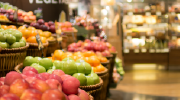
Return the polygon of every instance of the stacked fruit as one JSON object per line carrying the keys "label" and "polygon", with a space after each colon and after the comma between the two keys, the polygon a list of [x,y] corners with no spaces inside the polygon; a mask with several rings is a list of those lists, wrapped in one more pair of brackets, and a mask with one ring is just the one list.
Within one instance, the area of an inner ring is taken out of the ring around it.
{"label": "stacked fruit", "polygon": [[59,24],[61,27],[62,32],[69,32],[76,31],[76,30],[73,26],[72,28],[72,23],[68,22],[63,22],[65,23],[59,23]]}
{"label": "stacked fruit", "polygon": [[11,48],[9,49],[14,48],[24,47],[26,45],[26,41],[23,39],[22,38],[22,33],[21,32],[17,30],[11,29],[3,30],[5,29],[0,29],[0,47],[3,48]]}
{"label": "stacked fruit", "polygon": [[[94,73],[91,69],[91,65],[87,63],[83,60],[80,59],[75,62],[72,58],[68,57],[63,59],[62,61],[56,60],[53,63],[51,59],[46,58],[34,57],[28,56],[24,61],[23,65],[26,66],[31,66],[37,70],[39,74],[40,73],[45,73],[47,70],[47,73],[54,73],[52,72],[56,69],[61,70],[64,72],[62,73],[69,74],[65,76],[70,76],[70,75],[77,78],[80,82],[80,84],[81,86],[92,85],[98,84],[100,81],[98,75]],[[60,72],[59,74],[61,74]]]}
{"label": "stacked fruit", "polygon": [[7,77],[1,77],[0,80],[0,100],[90,100],[90,99],[87,93],[83,90],[79,89],[80,84],[79,80],[74,77],[67,75],[61,70],[55,70],[51,73],[53,74],[46,73],[42,73],[38,74],[38,72],[35,68],[31,67],[25,67],[23,70],[22,74],[20,74],[14,71],[9,72],[6,76]]}
{"label": "stacked fruit", "polygon": [[3,21],[9,21],[7,17],[3,15],[0,15],[0,20]]}
{"label": "stacked fruit", "polygon": [[78,43],[73,43],[68,46],[68,51],[73,52],[81,51],[83,52],[88,51],[92,51],[96,53],[98,55],[106,56],[110,56],[112,54],[109,52],[116,52],[115,47],[113,47],[110,43],[102,41],[95,41],[93,42],[88,39],[87,38],[84,42],[80,41],[76,42]]}

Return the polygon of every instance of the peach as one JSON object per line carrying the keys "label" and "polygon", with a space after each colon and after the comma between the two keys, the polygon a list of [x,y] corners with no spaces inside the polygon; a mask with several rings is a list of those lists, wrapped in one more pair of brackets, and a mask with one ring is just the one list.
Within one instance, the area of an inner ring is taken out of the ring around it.
{"label": "peach", "polygon": [[42,96],[41,100],[66,100],[64,93],[56,89],[52,89],[45,91],[42,95]]}
{"label": "peach", "polygon": [[78,89],[80,85],[80,84],[79,80],[73,77],[68,77],[67,79],[63,81],[62,88],[63,92],[68,95],[73,94],[77,94],[78,93]]}
{"label": "peach", "polygon": [[25,75],[29,77],[33,77],[37,74],[35,72],[31,71],[27,71],[23,73]]}
{"label": "peach", "polygon": [[29,88],[29,83],[24,79],[18,79],[14,81],[10,86],[10,91],[8,92],[15,94],[20,97],[21,97],[22,93],[27,89]]}
{"label": "peach", "polygon": [[72,94],[68,96],[69,100],[82,100],[76,95]]}
{"label": "peach", "polygon": [[78,95],[81,100],[90,100],[89,96],[84,90],[78,89],[79,91]]}
{"label": "peach", "polygon": [[5,85],[10,85],[17,79],[23,79],[23,77],[21,76],[22,75],[14,71],[10,71],[12,72],[7,73],[4,81]]}
{"label": "peach", "polygon": [[10,93],[3,95],[0,99],[1,100],[20,100],[20,98],[14,94]]}
{"label": "peach", "polygon": [[24,74],[24,72],[32,71],[33,72],[37,74],[38,74],[38,72],[35,68],[28,66],[24,68],[22,73]]}
{"label": "peach", "polygon": [[52,79],[48,79],[47,81],[46,79],[46,83],[52,88],[50,89],[57,89],[61,91],[62,91],[62,85],[57,81],[59,80]]}
{"label": "peach", "polygon": [[0,86],[0,97],[5,94],[9,93],[10,88],[9,87],[8,85],[4,85]]}
{"label": "peach", "polygon": [[20,98],[22,100],[28,100],[26,99],[33,100],[41,100],[42,93],[39,91],[35,89],[28,89],[26,90],[25,90]]}
{"label": "peach", "polygon": [[43,93],[44,92],[49,89],[50,89],[50,86],[44,81],[40,80],[36,80],[30,84],[30,86],[31,88],[36,89]]}
{"label": "peach", "polygon": [[60,77],[63,75],[65,75],[65,73],[61,70],[55,70],[51,73],[57,75]]}
{"label": "peach", "polygon": [[50,74],[48,73],[39,73],[47,79],[49,79]]}
{"label": "peach", "polygon": [[61,84],[62,84],[62,80],[61,77],[57,76],[59,75],[51,74],[49,77],[49,79],[55,79]]}

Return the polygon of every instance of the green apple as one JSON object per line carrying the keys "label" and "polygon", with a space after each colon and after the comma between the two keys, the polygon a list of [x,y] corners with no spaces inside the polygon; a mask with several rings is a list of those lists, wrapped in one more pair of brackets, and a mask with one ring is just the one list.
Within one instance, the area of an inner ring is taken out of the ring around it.
{"label": "green apple", "polygon": [[64,65],[65,61],[63,61],[55,60],[53,63],[53,65],[57,68],[55,69],[59,69],[62,70]]}
{"label": "green apple", "polygon": [[65,61],[64,64],[63,68],[61,69],[66,73],[64,74],[74,75],[72,74],[77,73],[77,67],[75,63],[75,61],[71,60],[67,60],[69,61]]}
{"label": "green apple", "polygon": [[13,30],[12,35],[16,37],[16,41],[19,42],[19,41],[22,37],[22,33],[21,32],[17,30]]}
{"label": "green apple", "polygon": [[39,63],[39,61],[43,58],[39,57],[34,57],[33,61],[34,59],[35,62],[33,63]]}
{"label": "green apple", "polygon": [[0,47],[3,48],[9,48],[9,44],[5,42],[0,42]]}
{"label": "green apple", "polygon": [[68,57],[65,58],[61,61],[65,61],[72,60],[74,61],[72,58]]}
{"label": "green apple", "polygon": [[6,36],[2,33],[4,32],[0,32],[0,42],[6,42]]}
{"label": "green apple", "polygon": [[90,74],[92,69],[90,64],[86,62],[82,62],[81,64],[85,67],[85,74],[88,74],[86,75]]}
{"label": "green apple", "polygon": [[19,42],[24,42],[26,45],[26,40],[22,39],[20,39]]}
{"label": "green apple", "polygon": [[94,83],[94,84],[98,84],[100,82],[99,77],[96,73],[92,73],[87,76],[89,76],[93,77]]}
{"label": "green apple", "polygon": [[16,42],[16,37],[11,34],[6,34],[5,37],[6,35],[6,39],[7,43],[12,44],[15,42]]}
{"label": "green apple", "polygon": [[87,80],[85,75],[81,73],[76,73],[72,76],[76,78],[80,81],[80,86],[84,86],[87,85]]}
{"label": "green apple", "polygon": [[12,29],[8,29],[3,31],[7,34],[12,34],[14,30]]}
{"label": "green apple", "polygon": [[75,65],[76,63],[78,73],[85,73],[85,68],[82,63],[80,63],[76,62]]}
{"label": "green apple", "polygon": [[32,65],[33,61],[32,63],[33,57],[31,56],[27,56],[24,61],[23,64],[23,66],[28,66]]}
{"label": "green apple", "polygon": [[85,62],[85,61],[81,59],[77,59],[76,62]]}
{"label": "green apple", "polygon": [[95,84],[94,80],[92,76],[86,76],[87,80],[87,86],[91,85],[95,85]]}
{"label": "green apple", "polygon": [[40,60],[39,63],[40,65],[44,67],[48,70],[49,69],[53,66],[52,60],[48,58],[44,58]]}
{"label": "green apple", "polygon": [[30,66],[34,68],[39,72],[37,73],[40,73],[46,72],[46,69],[42,66],[36,63],[34,63]]}
{"label": "green apple", "polygon": [[22,42],[18,42],[20,43],[20,47],[22,47],[26,46],[26,43],[25,43],[21,41]]}
{"label": "green apple", "polygon": [[48,72],[47,73],[53,74],[51,73],[55,70],[54,69],[50,69],[46,71]]}
{"label": "green apple", "polygon": [[9,47],[12,48],[19,48],[20,46],[20,42],[15,42]]}

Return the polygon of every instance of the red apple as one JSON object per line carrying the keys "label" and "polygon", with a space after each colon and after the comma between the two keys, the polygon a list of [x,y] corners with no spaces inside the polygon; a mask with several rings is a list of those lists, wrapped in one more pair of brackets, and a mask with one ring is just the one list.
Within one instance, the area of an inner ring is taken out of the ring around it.
{"label": "red apple", "polygon": [[28,77],[24,79],[29,83],[29,84],[36,80],[36,78],[34,77]]}
{"label": "red apple", "polygon": [[77,94],[78,93],[78,89],[80,85],[80,84],[79,80],[74,77],[69,77],[63,81],[62,88],[63,92],[68,95],[73,94]]}
{"label": "red apple", "polygon": [[53,33],[55,33],[56,32],[55,27],[55,25],[51,25],[50,27],[50,31]]}
{"label": "red apple", "polygon": [[91,40],[87,39],[86,38],[84,42],[88,42],[87,43],[91,42]]}
{"label": "red apple", "polygon": [[45,81],[46,79],[43,75],[39,74],[36,74],[35,76],[37,79]]}
{"label": "red apple", "polygon": [[27,71],[23,73],[25,75],[29,77],[33,77],[37,74],[35,72],[31,71]]}
{"label": "red apple", "polygon": [[3,81],[4,83],[5,77],[1,77],[0,80],[1,81]]}
{"label": "red apple", "polygon": [[3,85],[1,86],[0,87],[0,97],[5,94],[9,93],[10,87],[7,85]]}
{"label": "red apple", "polygon": [[61,70],[55,70],[51,73],[57,75],[60,77],[63,75],[65,75],[65,73]]}
{"label": "red apple", "polygon": [[42,96],[41,100],[66,100],[64,93],[60,91],[57,89],[52,89],[45,91],[42,95]]}
{"label": "red apple", "polygon": [[62,84],[62,80],[60,76],[59,78],[59,76],[55,74],[51,74],[49,77],[49,79],[53,79],[57,80],[60,84]]}
{"label": "red apple", "polygon": [[61,76],[62,81],[63,81],[69,77],[73,77],[71,76],[66,74]]}
{"label": "red apple", "polygon": [[20,75],[24,78],[23,79],[27,78],[27,76],[23,74]]}
{"label": "red apple", "polygon": [[111,52],[116,52],[116,50],[114,46],[113,46],[108,50]]}
{"label": "red apple", "polygon": [[54,22],[53,21],[49,21],[48,24],[49,26],[54,25]]}
{"label": "red apple", "polygon": [[50,89],[50,86],[44,81],[40,80],[37,80],[33,81],[30,85],[31,88],[36,89],[43,93],[44,92],[49,89]]}
{"label": "red apple", "polygon": [[68,50],[70,52],[74,52],[74,48],[73,47],[69,47]]}
{"label": "red apple", "polygon": [[4,81],[5,85],[10,85],[17,79],[23,79],[23,77],[21,76],[22,75],[14,71],[10,71],[12,72],[7,73]]}
{"label": "red apple", "polygon": [[48,31],[48,27],[44,25],[40,25],[40,27],[39,28],[44,31]]}
{"label": "red apple", "polygon": [[0,98],[0,100],[20,100],[20,98],[14,94],[10,93],[8,93],[4,95]]}
{"label": "red apple", "polygon": [[79,96],[81,100],[90,100],[89,95],[83,90],[79,89],[79,91],[78,96]]}
{"label": "red apple", "polygon": [[52,88],[50,89],[58,89],[58,90],[62,91],[62,87],[61,82],[60,84],[57,80],[53,79],[48,79],[47,81],[46,79],[46,83]]}
{"label": "red apple", "polygon": [[76,95],[72,94],[68,96],[69,100],[81,100],[80,97],[79,97]]}
{"label": "red apple", "polygon": [[41,25],[45,24],[44,23],[44,20],[43,19],[39,19],[37,22]]}
{"label": "red apple", "polygon": [[10,86],[10,91],[8,92],[15,94],[20,97],[21,97],[22,93],[27,89],[29,88],[29,84],[26,80],[22,79],[18,79],[14,81]]}
{"label": "red apple", "polygon": [[26,72],[27,71],[32,71],[37,74],[38,74],[38,72],[35,68],[28,66],[24,68],[22,73]]}
{"label": "red apple", "polygon": [[44,24],[45,26],[49,27],[48,23],[46,21]]}
{"label": "red apple", "polygon": [[49,77],[51,74],[44,72],[46,73],[39,73],[47,79],[49,79]]}
{"label": "red apple", "polygon": [[22,100],[29,100],[27,99],[32,100],[41,100],[42,93],[39,91],[35,89],[28,89],[26,90],[25,90],[20,98]]}

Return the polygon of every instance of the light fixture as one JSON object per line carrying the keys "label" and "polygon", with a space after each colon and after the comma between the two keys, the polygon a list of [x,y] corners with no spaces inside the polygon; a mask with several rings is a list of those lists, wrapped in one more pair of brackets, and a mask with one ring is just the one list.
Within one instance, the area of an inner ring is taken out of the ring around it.
{"label": "light fixture", "polygon": [[106,9],[102,9],[102,13],[105,15],[107,15],[107,13],[108,13]]}
{"label": "light fixture", "polygon": [[127,2],[132,2],[132,0],[127,0]]}
{"label": "light fixture", "polygon": [[110,7],[108,6],[106,6],[106,10],[110,10]]}

